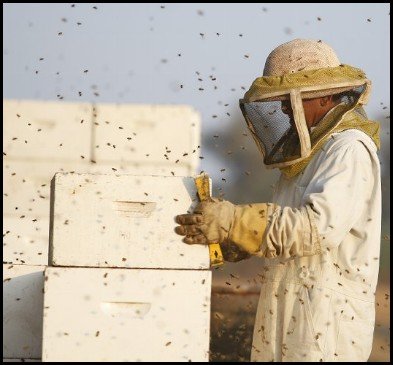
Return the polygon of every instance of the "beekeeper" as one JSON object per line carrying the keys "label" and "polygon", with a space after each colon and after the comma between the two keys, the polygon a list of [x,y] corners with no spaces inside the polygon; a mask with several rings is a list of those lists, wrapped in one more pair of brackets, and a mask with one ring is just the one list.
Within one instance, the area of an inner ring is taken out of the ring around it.
{"label": "beekeeper", "polygon": [[295,39],[274,49],[267,58],[262,77],[257,78],[240,101],[240,106],[248,126],[264,158],[264,162],[268,167],[281,169],[281,175],[276,187],[272,202],[234,205],[228,201],[215,199],[200,203],[192,214],[178,215],[175,221],[181,225],[175,229],[178,234],[186,236],[184,241],[189,244],[206,244],[217,241],[232,262],[254,255],[261,258],[261,290],[254,328],[251,361],[367,361],[371,352],[375,319],[375,293],[379,268],[381,216],[380,164],[377,155],[379,144],[379,124],[368,120],[363,106],[367,101],[370,89],[370,82],[362,70],[341,63],[332,48],[322,41]]}

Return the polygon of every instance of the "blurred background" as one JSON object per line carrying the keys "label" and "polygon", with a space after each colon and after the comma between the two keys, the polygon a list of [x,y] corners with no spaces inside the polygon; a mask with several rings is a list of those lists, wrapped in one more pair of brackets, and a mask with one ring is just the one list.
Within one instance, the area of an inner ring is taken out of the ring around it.
{"label": "blurred background", "polygon": [[[255,143],[249,135],[238,105],[240,99],[256,77],[261,76],[265,60],[270,51],[280,44],[295,38],[321,39],[335,49],[341,62],[363,69],[373,83],[372,95],[366,108],[369,118],[380,122],[382,145],[380,153],[382,172],[383,212],[381,243],[381,264],[377,296],[377,321],[373,352],[370,361],[390,361],[390,167],[390,4],[182,4],[168,3],[140,4],[64,3],[60,4],[3,4],[3,98],[11,99],[45,100],[63,102],[165,104],[189,104],[200,112],[202,120],[201,156],[199,170],[208,172],[213,180],[213,193],[235,203],[264,202],[269,201],[273,185],[278,176],[277,171],[265,169]],[[227,264],[213,272],[211,361],[245,361],[249,358],[253,323],[259,293],[257,283],[258,259],[252,259],[241,263]]]}

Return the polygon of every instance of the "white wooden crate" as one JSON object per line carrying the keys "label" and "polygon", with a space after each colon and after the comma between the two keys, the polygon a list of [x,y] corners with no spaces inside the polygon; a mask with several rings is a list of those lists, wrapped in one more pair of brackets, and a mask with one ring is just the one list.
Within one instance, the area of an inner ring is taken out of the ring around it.
{"label": "white wooden crate", "polygon": [[41,358],[42,334],[43,308],[44,266],[18,265],[3,265],[3,357],[11,359],[30,358],[30,359]]}
{"label": "white wooden crate", "polygon": [[3,261],[8,263],[36,265],[47,265],[48,261],[49,232],[50,190],[51,179],[57,171],[71,171],[88,172],[91,166],[88,162],[54,162],[19,160],[13,160],[7,157],[3,161]]}
{"label": "white wooden crate", "polygon": [[60,268],[48,267],[45,273],[45,287],[42,361],[46,362],[57,361],[69,362],[78,361],[100,362],[111,361],[117,362],[130,361],[174,362],[179,361],[208,361],[210,314],[211,272],[191,270],[155,270],[84,268]]}
{"label": "white wooden crate", "polygon": [[93,124],[94,130],[94,156],[98,163],[115,161],[120,163],[127,161],[148,163],[173,164],[178,160],[195,170],[199,163],[200,127],[200,116],[193,108],[183,105],[130,105],[100,104],[94,107],[94,112],[97,116]]}
{"label": "white wooden crate", "polygon": [[49,217],[43,218],[36,218],[33,216],[27,215],[23,218],[10,216],[3,216],[3,262],[14,264],[39,265],[48,265],[49,234]]}
{"label": "white wooden crate", "polygon": [[19,159],[34,159],[44,161],[80,161],[81,155],[88,159],[91,158],[92,105],[87,103],[74,103],[45,101],[3,100],[3,150],[9,157]]}
{"label": "white wooden crate", "polygon": [[192,177],[172,177],[154,176],[67,174],[59,173],[54,177],[53,215],[51,219],[52,229],[50,239],[49,264],[55,266],[127,267],[132,268],[176,268],[199,269],[209,268],[209,256],[207,246],[185,244],[180,236],[175,233],[175,216],[192,210],[198,201],[194,181]]}

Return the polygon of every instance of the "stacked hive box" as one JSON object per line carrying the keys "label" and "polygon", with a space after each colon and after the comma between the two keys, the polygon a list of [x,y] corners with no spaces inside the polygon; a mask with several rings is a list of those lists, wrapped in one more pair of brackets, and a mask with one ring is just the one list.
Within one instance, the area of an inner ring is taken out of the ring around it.
{"label": "stacked hive box", "polygon": [[7,233],[5,238],[4,253],[4,261],[14,264],[47,265],[48,259],[49,200],[50,190],[50,180],[56,171],[72,171],[76,169],[88,172],[91,140],[92,107],[88,104],[63,104],[51,102],[5,101],[3,112],[4,128],[3,143],[5,156],[3,156],[4,216],[4,229]]}
{"label": "stacked hive box", "polygon": [[59,174],[54,177],[51,220],[50,263],[59,267],[48,267],[45,272],[44,316],[42,361],[208,361],[211,277],[207,247],[185,245],[174,231],[174,217],[193,207],[197,200],[193,177],[172,177],[119,175]]}
{"label": "stacked hive box", "polygon": [[5,303],[3,314],[3,357],[10,359],[37,359],[41,357],[42,304],[43,273],[48,261],[50,180],[57,171],[73,171],[81,173],[136,174],[180,176],[191,175],[196,172],[199,154],[200,122],[199,115],[188,106],[164,106],[100,104],[95,106],[85,103],[67,103],[5,100],[3,104],[3,222],[3,295]]}

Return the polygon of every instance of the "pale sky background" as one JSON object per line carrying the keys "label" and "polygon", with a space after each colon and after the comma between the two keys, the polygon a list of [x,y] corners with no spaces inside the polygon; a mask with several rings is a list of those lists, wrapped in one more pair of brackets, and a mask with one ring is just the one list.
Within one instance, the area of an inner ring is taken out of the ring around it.
{"label": "pale sky background", "polygon": [[[322,39],[336,50],[341,62],[362,68],[373,82],[373,93],[367,109],[371,118],[389,108],[390,81],[390,6],[384,3],[356,4],[179,4],[175,3],[127,4],[62,4],[3,4],[3,77],[3,94],[5,98],[51,100],[58,100],[60,94],[64,101],[84,101],[130,103],[190,104],[202,113],[202,134],[213,134],[242,119],[238,101],[255,78],[261,76],[265,60],[270,51],[280,44],[296,38]],[[203,170],[214,161],[205,158],[200,165]]]}

